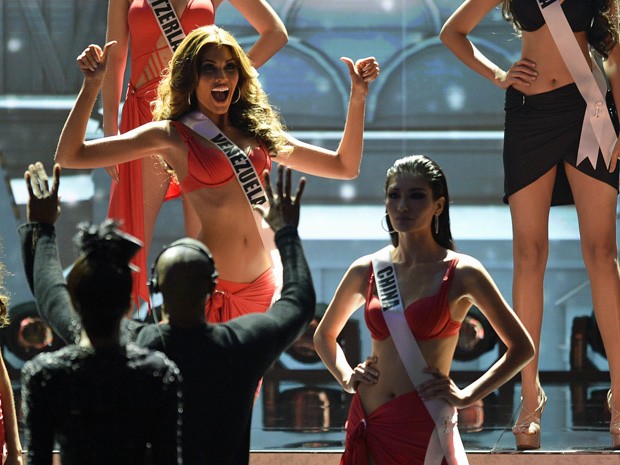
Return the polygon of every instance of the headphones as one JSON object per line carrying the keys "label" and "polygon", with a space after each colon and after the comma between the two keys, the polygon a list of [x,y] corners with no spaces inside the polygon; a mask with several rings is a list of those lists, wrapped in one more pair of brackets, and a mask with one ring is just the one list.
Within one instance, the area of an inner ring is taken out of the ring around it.
{"label": "headphones", "polygon": [[186,239],[181,239],[163,247],[160,253],[157,255],[151,268],[151,276],[147,283],[148,288],[151,295],[161,292],[159,286],[159,279],[157,271],[157,265],[160,258],[163,253],[172,248],[179,247],[183,247],[200,252],[204,256],[207,258],[213,270],[209,277],[214,287],[218,275],[212,255],[205,245],[202,247],[192,242],[187,241],[187,237]]}

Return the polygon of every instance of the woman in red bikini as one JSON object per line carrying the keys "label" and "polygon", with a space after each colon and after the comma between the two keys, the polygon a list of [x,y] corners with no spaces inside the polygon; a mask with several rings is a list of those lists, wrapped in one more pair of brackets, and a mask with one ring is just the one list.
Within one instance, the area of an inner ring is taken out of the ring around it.
{"label": "woman in red bikini", "polygon": [[[534,354],[533,344],[523,327],[501,295],[483,266],[475,258],[455,252],[450,230],[449,199],[446,180],[439,166],[425,156],[416,155],[400,159],[388,170],[385,191],[386,220],[393,246],[389,251],[394,265],[407,323],[420,348],[427,367],[418,367],[433,375],[433,380],[415,387],[407,374],[384,318],[371,264],[374,254],[362,257],[354,262],[344,276],[315,334],[315,347],[327,367],[346,391],[354,395],[346,427],[346,445],[341,463],[347,465],[379,464],[384,465],[423,464],[435,425],[422,400],[440,398],[455,407],[465,407],[482,398],[513,377]],[[449,377],[450,369],[461,323],[472,305],[476,305],[485,315],[507,348],[499,360],[477,380],[460,390]],[[352,367],[337,342],[337,337],[349,318],[362,305],[372,340],[372,354],[364,362]]]}
{"label": "woman in red bikini", "polygon": [[278,116],[269,104],[249,59],[231,34],[215,26],[205,26],[190,33],[173,55],[169,72],[160,85],[158,103],[154,111],[156,121],[145,124],[122,135],[84,142],[86,125],[101,87],[109,51],[115,44],[109,42],[103,51],[96,45],[89,46],[77,60],[85,76],[83,87],[62,132],[56,152],[56,160],[67,168],[89,168],[114,165],[123,162],[159,155],[172,168],[189,203],[195,210],[201,222],[200,239],[209,247],[218,265],[220,278],[207,315],[209,321],[222,321],[243,313],[265,311],[269,306],[276,287],[270,257],[262,241],[251,209],[228,159],[218,147],[178,121],[186,114],[197,111],[200,115],[208,116],[219,130],[247,154],[257,173],[270,168],[272,160],[303,172],[324,177],[345,179],[355,178],[359,173],[362,151],[365,104],[369,83],[379,75],[378,63],[372,57],[359,60],[355,63],[345,57],[351,80],[351,93],[345,129],[338,150],[332,151],[298,141],[285,132]]}
{"label": "woman in red bikini", "polygon": [[[152,105],[157,96],[157,88],[164,70],[168,65],[172,52],[158,24],[153,8],[164,11],[167,7],[162,1],[153,2],[152,9],[147,0],[109,0],[106,42],[115,41],[119,43],[110,52],[107,72],[103,84],[103,127],[105,136],[112,136],[123,133],[153,120]],[[143,241],[145,245],[134,258],[134,262],[140,269],[134,278],[134,299],[148,300],[146,261],[157,217],[164,199],[170,199],[180,196],[178,186],[169,183],[169,178],[156,157],[150,157],[107,168],[113,178],[108,216],[122,221],[123,229]],[[265,0],[230,0],[231,4],[238,10],[256,30],[260,37],[247,53],[254,67],[259,68],[288,42],[287,31],[281,20]],[[186,35],[197,27],[214,24],[216,11],[224,0],[169,0]],[[195,237],[199,233],[200,224],[195,212],[183,201],[186,234]],[[120,128],[118,119],[122,88],[129,51],[131,58],[131,75],[123,107]]]}

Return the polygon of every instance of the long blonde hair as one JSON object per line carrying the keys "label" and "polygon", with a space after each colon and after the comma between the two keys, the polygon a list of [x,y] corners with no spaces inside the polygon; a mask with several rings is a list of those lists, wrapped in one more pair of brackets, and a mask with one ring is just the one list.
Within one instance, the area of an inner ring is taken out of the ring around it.
{"label": "long blonde hair", "polygon": [[8,309],[9,297],[4,288],[4,281],[5,269],[4,264],[0,261],[0,327],[3,327],[9,324],[9,316]]}
{"label": "long blonde hair", "polygon": [[198,28],[188,34],[173,55],[169,67],[158,88],[158,97],[153,110],[154,120],[176,120],[186,113],[196,109],[195,89],[199,79],[199,70],[204,49],[210,46],[221,47],[225,46],[230,48],[239,71],[238,88],[232,92],[239,92],[239,99],[229,107],[229,118],[232,125],[249,137],[255,138],[265,145],[269,152],[274,156],[286,150],[286,140],[284,136],[284,127],[277,113],[269,103],[267,96],[260,84],[256,70],[252,66],[251,61],[231,33],[213,25]]}

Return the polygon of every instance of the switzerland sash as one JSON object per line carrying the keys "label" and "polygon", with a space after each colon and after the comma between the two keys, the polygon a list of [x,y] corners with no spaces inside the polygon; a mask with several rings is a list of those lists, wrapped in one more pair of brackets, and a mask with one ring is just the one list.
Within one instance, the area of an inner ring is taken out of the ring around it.
{"label": "switzerland sash", "polygon": [[151,8],[154,14],[161,31],[171,51],[174,52],[178,46],[183,40],[185,38],[185,34],[182,28],[181,23],[172,5],[170,0],[147,0],[147,2]]}

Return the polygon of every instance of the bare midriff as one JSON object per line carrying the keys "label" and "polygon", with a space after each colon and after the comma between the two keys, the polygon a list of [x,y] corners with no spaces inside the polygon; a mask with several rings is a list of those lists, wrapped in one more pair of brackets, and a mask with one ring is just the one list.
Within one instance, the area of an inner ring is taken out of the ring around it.
{"label": "bare midriff", "polygon": [[[522,58],[528,59],[536,64],[535,69],[538,74],[535,80],[533,80],[529,86],[521,85],[513,85],[514,88],[526,95],[534,95],[554,90],[574,82],[573,78],[565,64],[554,41],[547,25],[546,24],[536,31],[530,32],[523,31],[522,36]],[[590,64],[590,58],[587,38],[585,32],[576,32],[575,36],[583,54]]]}

